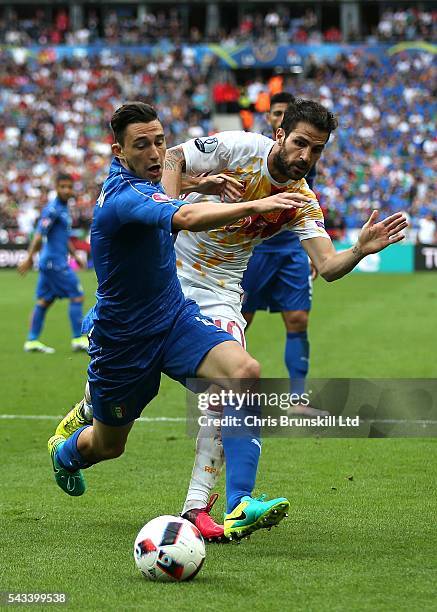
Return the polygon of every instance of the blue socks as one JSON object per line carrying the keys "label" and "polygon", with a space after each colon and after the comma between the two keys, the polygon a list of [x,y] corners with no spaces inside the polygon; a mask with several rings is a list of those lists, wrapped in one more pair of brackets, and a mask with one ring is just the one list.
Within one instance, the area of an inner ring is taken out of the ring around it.
{"label": "blue socks", "polygon": [[69,309],[69,314],[71,325],[72,330],[73,338],[77,338],[81,336],[81,331],[83,314],[82,307],[83,306],[82,302],[70,302]]}
{"label": "blue socks", "polygon": [[36,304],[33,311],[31,321],[30,328],[28,336],[28,340],[32,341],[38,339],[41,333],[44,323],[45,318],[48,308],[39,304]]}
{"label": "blue socks", "polygon": [[90,467],[90,464],[83,459],[77,448],[77,439],[82,431],[92,425],[85,425],[76,431],[60,446],[56,452],[56,457],[61,466],[70,471],[74,471]]}
{"label": "blue socks", "polygon": [[[226,426],[222,428],[222,440],[226,463],[226,485],[227,507],[226,512],[230,513],[240,502],[243,496],[251,496],[255,484],[259,459],[261,452],[261,444],[259,427],[251,427],[242,425],[241,427]],[[232,408],[225,408],[222,416],[231,416],[244,420],[245,416],[260,414],[255,410],[236,410]]]}
{"label": "blue socks", "polygon": [[289,374],[292,393],[296,393],[300,395],[305,392],[305,379],[307,375],[309,367],[309,344],[306,330],[305,332],[288,332],[287,336],[285,352],[285,361]]}

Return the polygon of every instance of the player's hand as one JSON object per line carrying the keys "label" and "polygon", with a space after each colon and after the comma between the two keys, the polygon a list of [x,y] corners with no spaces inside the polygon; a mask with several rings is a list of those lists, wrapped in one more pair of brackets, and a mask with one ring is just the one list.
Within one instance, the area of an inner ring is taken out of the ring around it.
{"label": "player's hand", "polygon": [[253,202],[255,212],[260,213],[265,213],[294,208],[302,208],[310,202],[312,198],[299,193],[283,192],[285,193],[279,193]]}
{"label": "player's hand", "polygon": [[81,269],[85,269],[86,267],[86,263],[83,259],[79,254],[76,253],[72,255],[76,263],[79,267]]}
{"label": "player's hand", "polygon": [[381,251],[388,246],[399,242],[406,237],[401,233],[408,225],[406,218],[403,213],[399,212],[392,215],[377,223],[378,211],[374,210],[366,224],[363,227],[358,238],[358,245],[364,256]]}
{"label": "player's hand", "polygon": [[33,265],[33,260],[32,258],[28,256],[28,257],[18,264],[17,269],[20,275],[24,276],[32,267]]}
{"label": "player's hand", "polygon": [[245,188],[244,184],[232,177],[225,174],[220,174],[203,177],[199,184],[199,192],[206,195],[219,195],[222,201],[237,202],[241,200]]}

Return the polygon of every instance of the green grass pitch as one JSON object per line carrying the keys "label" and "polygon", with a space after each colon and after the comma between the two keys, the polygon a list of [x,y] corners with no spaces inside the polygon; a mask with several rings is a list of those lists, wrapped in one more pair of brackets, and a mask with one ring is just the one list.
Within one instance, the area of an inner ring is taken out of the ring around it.
{"label": "green grass pitch", "polygon": [[[263,448],[256,492],[287,496],[293,504],[289,519],[270,532],[259,532],[239,545],[208,545],[205,566],[193,583],[163,585],[144,581],[134,565],[131,546],[140,527],[154,516],[179,512],[191,470],[194,442],[186,437],[183,423],[155,422],[136,424],[123,457],[97,466],[86,473],[89,490],[81,499],[68,498],[55,485],[45,444],[60,416],[83,394],[87,356],[70,352],[66,303],[57,303],[48,315],[43,340],[57,349],[56,355],[33,355],[22,352],[32,302],[36,274],[21,279],[13,272],[0,272],[0,364],[1,388],[0,413],[25,417],[0,420],[1,488],[0,508],[1,534],[0,592],[67,592],[68,605],[51,609],[88,610],[175,610],[179,611],[290,610],[436,610],[436,513],[436,442],[431,439],[266,439]],[[316,281],[310,331],[312,351],[310,372],[313,377],[436,377],[437,291],[435,274],[354,276],[330,285]],[[248,335],[249,349],[262,363],[264,377],[286,376],[283,360],[283,326],[279,316],[259,313]],[[184,390],[165,378],[159,396],[143,415],[184,417],[185,410]],[[88,305],[92,304],[95,285],[93,273],[83,273]],[[31,420],[31,415],[48,415],[46,420]]]}

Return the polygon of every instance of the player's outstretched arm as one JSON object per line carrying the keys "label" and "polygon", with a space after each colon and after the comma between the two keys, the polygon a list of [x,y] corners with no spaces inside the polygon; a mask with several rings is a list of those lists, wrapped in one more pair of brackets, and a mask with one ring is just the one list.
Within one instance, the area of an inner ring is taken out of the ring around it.
{"label": "player's outstretched arm", "polygon": [[249,202],[233,203],[213,203],[208,201],[185,205],[180,208],[173,216],[172,221],[172,229],[177,231],[183,229],[191,231],[203,231],[220,227],[227,224],[232,223],[254,214],[265,214],[270,212],[279,211],[286,209],[303,207],[311,199],[301,193],[280,193],[262,199]]}
{"label": "player's outstretched arm", "polygon": [[329,282],[336,280],[347,274],[367,255],[381,251],[388,246],[404,239],[402,232],[408,225],[405,216],[401,213],[396,213],[377,223],[378,211],[373,211],[368,221],[362,228],[356,244],[343,252],[337,253],[331,241],[321,237],[312,238],[302,241],[302,245],[305,249],[322,277]]}
{"label": "player's outstretched arm", "polygon": [[17,267],[18,272],[23,276],[32,268],[33,264],[33,258],[36,253],[41,249],[42,243],[42,235],[37,232],[34,236],[28,250],[27,256]]}

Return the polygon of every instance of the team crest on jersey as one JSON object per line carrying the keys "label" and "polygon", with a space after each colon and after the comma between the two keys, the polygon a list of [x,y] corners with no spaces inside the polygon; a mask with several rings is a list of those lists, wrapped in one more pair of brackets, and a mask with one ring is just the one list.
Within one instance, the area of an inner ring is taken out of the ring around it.
{"label": "team crest on jersey", "polygon": [[124,417],[126,413],[126,406],[122,404],[123,405],[118,406],[114,406],[112,407],[112,411],[113,417],[120,419]]}
{"label": "team crest on jersey", "polygon": [[197,149],[203,153],[211,153],[217,149],[218,143],[218,139],[215,137],[210,137],[208,138],[199,138],[195,139],[195,145]]}
{"label": "team crest on jersey", "polygon": [[170,198],[165,194],[159,193],[161,192],[157,192],[152,194],[152,199],[157,202],[166,202],[170,201]]}

